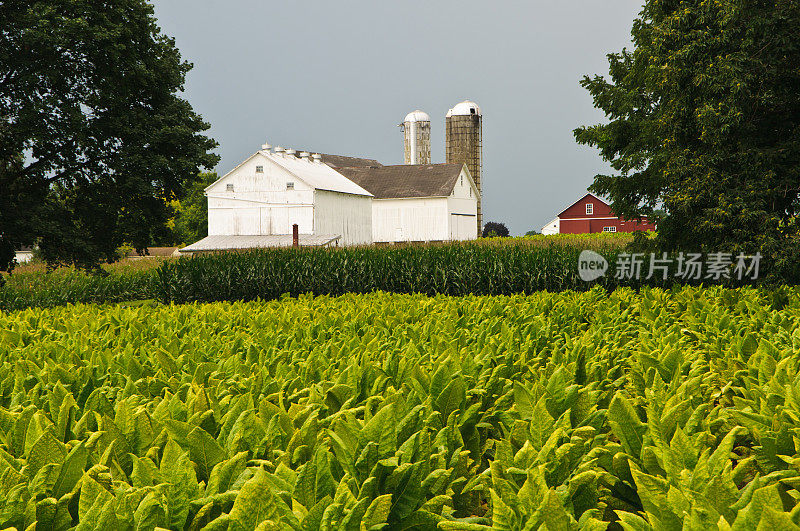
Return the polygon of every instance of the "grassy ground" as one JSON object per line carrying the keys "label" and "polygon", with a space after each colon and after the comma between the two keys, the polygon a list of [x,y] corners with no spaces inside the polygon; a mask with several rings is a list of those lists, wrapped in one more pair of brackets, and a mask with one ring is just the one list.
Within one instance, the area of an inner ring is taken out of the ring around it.
{"label": "grassy ground", "polygon": [[[109,264],[101,264],[101,269],[104,273],[113,274],[120,274],[157,269],[165,260],[174,260],[170,257],[135,257],[133,258],[127,258],[117,262]],[[22,280],[25,278],[36,278],[37,275],[66,275],[74,273],[86,273],[77,270],[71,267],[61,267],[49,272],[45,263],[37,261],[19,265],[14,269],[12,274],[2,273],[7,280],[12,282],[16,279]]]}

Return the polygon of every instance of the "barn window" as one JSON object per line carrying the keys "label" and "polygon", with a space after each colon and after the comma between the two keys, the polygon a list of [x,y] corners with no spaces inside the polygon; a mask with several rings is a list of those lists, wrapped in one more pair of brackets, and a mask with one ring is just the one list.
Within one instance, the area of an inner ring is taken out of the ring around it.
{"label": "barn window", "polygon": [[469,195],[471,198],[472,196],[472,190],[470,186]]}
{"label": "barn window", "polygon": [[617,232],[617,227],[615,226],[605,226],[607,227],[603,227],[603,232],[610,232],[614,233]]}
{"label": "barn window", "polygon": [[460,179],[460,183],[462,187],[463,185],[463,175],[461,175]]}
{"label": "barn window", "polygon": [[263,173],[264,169],[263,165],[260,165],[256,166],[256,173]]}
{"label": "barn window", "polygon": [[226,191],[231,192],[235,191],[234,190],[234,184],[227,184],[226,187]]}
{"label": "barn window", "polygon": [[585,207],[585,211],[586,215],[593,215],[593,204],[591,203],[587,203]]}
{"label": "barn window", "polygon": [[294,190],[294,182],[287,182],[286,185],[286,189],[289,190]]}

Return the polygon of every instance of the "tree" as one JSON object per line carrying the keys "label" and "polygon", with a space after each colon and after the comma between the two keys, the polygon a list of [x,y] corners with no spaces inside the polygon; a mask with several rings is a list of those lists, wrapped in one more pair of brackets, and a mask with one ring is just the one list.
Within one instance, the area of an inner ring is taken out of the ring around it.
{"label": "tree", "polygon": [[203,190],[218,179],[217,172],[201,173],[199,180],[193,183],[182,200],[176,202],[174,206],[176,213],[173,223],[172,243],[179,244],[190,244],[208,236],[208,213],[207,200]]}
{"label": "tree", "polygon": [[505,224],[497,222],[487,222],[484,226],[482,234],[482,237],[486,238],[489,237],[509,237],[509,231]]}
{"label": "tree", "polygon": [[538,230],[533,229],[528,231],[525,234],[525,236],[532,236],[540,234]]}
{"label": "tree", "polygon": [[209,152],[218,144],[203,134],[209,127],[179,95],[191,65],[182,60],[173,40],[160,33],[150,5],[144,0],[97,2],[90,0],[6,0],[0,3],[0,161],[0,186],[16,191],[10,196],[3,195],[0,217],[0,270],[10,270],[9,249],[36,241],[49,264],[70,263],[89,268],[97,265],[99,259],[114,260],[116,250],[124,241],[143,251],[173,214],[168,203],[183,196],[186,188],[197,180],[201,168],[213,168],[219,157]]}
{"label": "tree", "polygon": [[617,173],[597,176],[590,190],[610,197],[614,212],[628,219],[653,214],[660,207],[667,213],[659,221],[656,242],[663,250],[760,251],[780,261],[789,247],[797,249],[800,182],[800,4],[795,0],[647,0],[632,29],[634,50],[609,55],[610,79],[586,76],[581,83],[609,118],[609,123],[575,129],[576,141],[596,147]]}

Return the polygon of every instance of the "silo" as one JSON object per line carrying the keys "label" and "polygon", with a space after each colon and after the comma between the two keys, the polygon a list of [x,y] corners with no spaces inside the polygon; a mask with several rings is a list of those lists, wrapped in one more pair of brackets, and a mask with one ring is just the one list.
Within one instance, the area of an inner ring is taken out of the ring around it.
{"label": "silo", "polygon": [[482,157],[482,118],[480,108],[476,103],[466,100],[449,110],[446,116],[446,163],[466,163],[470,173],[480,193],[477,205],[477,229],[479,237],[483,225],[481,204],[482,200],[481,175]]}
{"label": "silo", "polygon": [[401,125],[404,133],[405,158],[404,160],[405,164],[431,164],[430,117],[424,111],[417,110],[408,114]]}

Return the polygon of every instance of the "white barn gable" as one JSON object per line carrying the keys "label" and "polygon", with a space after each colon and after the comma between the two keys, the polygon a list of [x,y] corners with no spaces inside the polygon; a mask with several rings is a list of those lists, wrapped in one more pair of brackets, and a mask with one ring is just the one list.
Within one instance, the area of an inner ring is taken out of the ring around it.
{"label": "white barn gable", "polygon": [[256,153],[206,189],[209,213],[209,236],[272,235],[291,235],[293,224],[298,224],[300,234],[341,236],[342,244],[362,244],[371,242],[371,194],[323,163],[307,158],[301,159],[291,155],[264,149]]}

